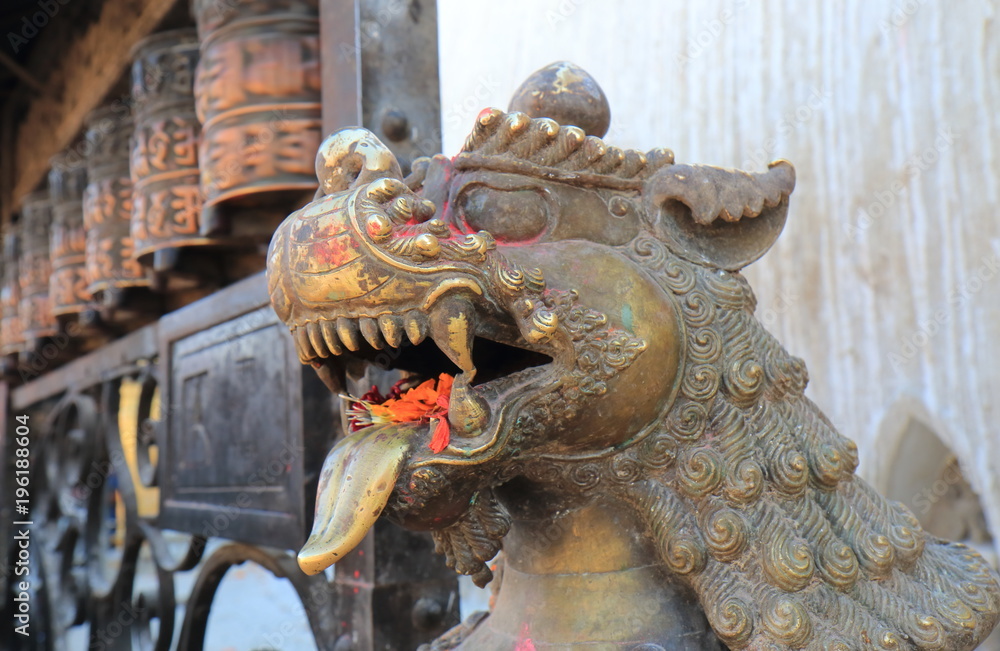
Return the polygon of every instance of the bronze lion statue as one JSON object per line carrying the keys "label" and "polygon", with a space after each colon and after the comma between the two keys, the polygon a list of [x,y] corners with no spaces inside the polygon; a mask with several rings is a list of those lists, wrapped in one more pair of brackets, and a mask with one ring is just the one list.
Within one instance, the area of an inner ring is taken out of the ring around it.
{"label": "bronze lion statue", "polygon": [[430,530],[450,565],[483,586],[493,578],[489,563],[503,547],[503,578],[492,610],[439,640],[434,647],[479,651],[551,649],[973,649],[996,625],[999,603],[997,574],[971,549],[927,535],[904,505],[886,500],[855,474],[859,452],[804,394],[808,377],[803,361],[788,354],[754,317],[755,297],[740,270],[766,253],[783,227],[796,174],[785,160],[758,174],[675,162],[670,150],[626,151],[603,142],[602,96],[577,69],[564,65],[548,71],[558,82],[522,96],[530,113],[484,110],[459,154],[417,160],[406,178],[389,149],[363,128],[345,128],[326,139],[316,160],[321,190],[316,200],[287,218],[273,238],[267,263],[272,306],[292,331],[302,362],[312,364],[333,389],[341,391],[342,356],[371,360],[405,372],[393,390],[348,397],[351,433],[330,452],[321,475],[313,532],[298,558],[304,571],[315,574],[345,556],[382,515],[408,528]]}

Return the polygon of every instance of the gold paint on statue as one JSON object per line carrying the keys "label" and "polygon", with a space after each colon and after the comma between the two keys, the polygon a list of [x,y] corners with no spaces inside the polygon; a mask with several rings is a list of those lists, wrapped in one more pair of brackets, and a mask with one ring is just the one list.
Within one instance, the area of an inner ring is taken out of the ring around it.
{"label": "gold paint on statue", "polygon": [[300,357],[327,378],[341,371],[341,354],[431,378],[454,374],[454,386],[441,404],[449,410],[450,442],[433,447],[437,425],[423,420],[377,427],[354,423],[358,431],[332,449],[320,480],[313,532],[300,555],[300,565],[312,574],[343,557],[380,512],[405,527],[431,530],[449,565],[483,586],[494,577],[490,562],[502,547],[502,579],[492,612],[450,632],[430,647],[436,650],[594,649],[972,649],[993,630],[1000,608],[997,574],[974,551],[927,535],[907,508],[886,500],[855,475],[859,453],[804,395],[808,375],[803,361],[788,354],[754,316],[756,298],[740,270],[767,252],[783,228],[796,175],[788,161],[777,161],[757,174],[675,162],[673,152],[621,150],[599,139],[609,115],[603,94],[585,72],[561,62],[535,74],[514,103],[529,113],[484,110],[459,155],[417,160],[404,180],[385,146],[364,129],[344,129],[325,141],[316,165],[323,196],[289,217],[273,237],[267,261],[271,304],[293,333]]}

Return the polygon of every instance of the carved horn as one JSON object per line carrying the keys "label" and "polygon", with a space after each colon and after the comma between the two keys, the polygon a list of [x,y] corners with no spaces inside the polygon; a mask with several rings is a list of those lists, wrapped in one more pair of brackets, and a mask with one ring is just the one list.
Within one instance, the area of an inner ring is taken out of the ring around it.
{"label": "carved horn", "polygon": [[789,162],[780,160],[771,163],[767,172],[755,173],[698,165],[674,165],[663,168],[647,181],[644,193],[652,229],[679,256],[694,262],[732,271],[740,269],[757,260],[773,245],[783,228],[787,214],[789,197],[795,185],[795,170]]}

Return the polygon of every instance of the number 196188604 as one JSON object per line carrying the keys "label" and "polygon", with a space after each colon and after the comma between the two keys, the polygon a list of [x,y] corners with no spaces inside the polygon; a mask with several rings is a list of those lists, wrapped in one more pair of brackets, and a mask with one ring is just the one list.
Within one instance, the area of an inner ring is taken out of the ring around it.
{"label": "number 196188604", "polygon": [[17,634],[29,636],[30,614],[30,584],[28,580],[30,573],[30,538],[31,528],[21,528],[32,523],[29,518],[30,494],[29,488],[30,478],[30,459],[28,415],[16,416],[14,461],[15,471],[15,510],[18,518],[13,522],[16,533],[14,537],[18,548],[14,572],[20,579],[14,590],[15,594],[16,610],[14,614],[14,629]]}
{"label": "number 196188604", "polygon": [[29,485],[30,479],[29,438],[30,430],[28,426],[29,415],[22,415],[15,418],[18,424],[15,430],[15,480],[16,484],[15,495],[15,508],[20,520],[26,520],[29,512],[30,498]]}

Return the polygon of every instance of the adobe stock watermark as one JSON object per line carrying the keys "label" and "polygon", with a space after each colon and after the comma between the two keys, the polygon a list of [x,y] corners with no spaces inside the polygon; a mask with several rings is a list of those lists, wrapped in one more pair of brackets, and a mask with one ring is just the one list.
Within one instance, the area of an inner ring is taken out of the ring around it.
{"label": "adobe stock watermark", "polygon": [[91,635],[91,642],[89,647],[90,651],[101,651],[120,647],[115,641],[124,634],[130,634],[133,624],[141,618],[146,609],[129,601],[125,601],[120,604],[117,615],[112,619],[108,619],[103,626],[92,628]]}
{"label": "adobe stock watermark", "polygon": [[408,11],[414,11],[413,6],[409,0],[390,0],[389,2],[379,7],[379,11],[373,15],[367,15],[363,17],[358,28],[358,39],[356,43],[341,42],[339,49],[341,58],[348,61],[355,61],[368,46],[381,39],[383,30],[397,17]]}
{"label": "adobe stock watermark", "polygon": [[78,322],[74,321],[68,324],[65,331],[61,331],[50,337],[46,337],[44,343],[36,350],[26,352],[26,363],[19,365],[18,369],[22,382],[27,383],[40,376],[71,345],[72,340],[84,335],[84,328]]}
{"label": "adobe stock watermark", "polygon": [[775,326],[780,316],[786,313],[799,301],[800,297],[797,293],[783,288],[775,299],[772,305],[763,310],[758,311],[756,315],[758,322],[766,328],[769,329]]}
{"label": "adobe stock watermark", "polygon": [[[907,190],[906,183],[896,180],[889,188],[885,188],[874,193],[873,198],[861,211],[860,215],[855,223],[849,223],[845,225],[849,235],[856,241],[860,239],[861,235],[871,226],[874,221],[882,217]],[[908,180],[915,180],[939,161],[943,153],[953,146],[956,138],[950,127],[943,127],[938,129],[936,137],[933,143],[908,159],[904,166],[904,172]]]}
{"label": "adobe stock watermark", "polygon": [[800,126],[810,121],[817,113],[821,111],[832,97],[832,91],[812,87],[806,100],[801,103],[792,110],[784,114],[775,126],[774,135],[763,141],[742,163],[742,169],[750,170],[755,169],[765,169],[776,151],[779,138],[790,136]]}
{"label": "adobe stock watermark", "polygon": [[929,486],[922,489],[914,495],[911,502],[914,508],[918,510],[920,515],[926,515],[932,508],[936,504],[947,495],[952,487],[958,485],[964,481],[964,477],[958,462],[953,460],[947,466],[942,475]]}
{"label": "adobe stock watermark", "polygon": [[[472,91],[459,101],[453,102],[447,110],[443,110],[441,125],[459,130],[464,130],[472,125],[476,117],[481,111],[489,106],[488,101],[500,87],[500,81],[491,75],[481,75]],[[444,128],[434,127],[420,130],[421,137],[416,138],[413,142],[414,148],[424,156],[432,156],[440,152],[444,138]]]}
{"label": "adobe stock watermark", "polygon": [[982,257],[980,266],[961,281],[948,293],[946,306],[938,309],[928,318],[918,324],[917,328],[903,340],[898,350],[889,353],[888,359],[894,370],[900,370],[920,352],[941,330],[944,326],[954,319],[958,309],[984,288],[1000,272],[1000,258],[996,253]]}
{"label": "adobe stock watermark", "polygon": [[702,21],[700,28],[693,36],[688,38],[685,48],[675,56],[675,62],[682,71],[687,65],[700,56],[714,44],[722,35],[730,24],[734,22],[739,12],[750,4],[750,0],[735,0],[731,8],[724,8],[713,18]]}
{"label": "adobe stock watermark", "polygon": [[486,101],[494,96],[495,91],[500,87],[500,83],[494,76],[482,75],[477,79],[477,84],[472,91],[460,101],[453,103],[443,115],[443,124],[454,127],[465,126],[471,123],[474,117],[487,106]]}
{"label": "adobe stock watermark", "polygon": [[215,0],[211,3],[205,2],[201,3],[199,14],[206,22],[210,22],[221,21],[229,17],[232,13],[236,11],[241,0]]}
{"label": "adobe stock watermark", "polygon": [[115,133],[131,119],[134,101],[130,93],[122,95],[106,105],[111,112],[99,121],[91,122],[88,127],[88,137],[81,140],[64,151],[65,158],[62,164],[64,169],[70,169],[85,166],[88,158],[93,154],[104,139]]}
{"label": "adobe stock watermark", "polygon": [[[252,648],[257,649],[279,649],[290,648],[290,642],[299,640],[304,628],[308,626],[308,612],[319,612],[330,606],[335,597],[335,590],[327,582],[312,582],[309,587],[308,591],[293,607],[289,617],[263,635],[262,639],[266,646]],[[340,648],[341,644],[337,644],[335,648]]]}
{"label": "adobe stock watermark", "polygon": [[926,0],[905,0],[894,6],[892,12],[878,23],[878,26],[883,35],[887,35],[891,32],[902,28],[918,11],[924,4]]}
{"label": "adobe stock watermark", "polygon": [[35,37],[39,34],[41,29],[47,26],[52,18],[59,12],[62,7],[68,5],[72,0],[37,0],[36,6],[38,10],[23,16],[17,32],[13,31],[8,32],[7,39],[12,51],[16,54]]}
{"label": "adobe stock watermark", "polygon": [[545,17],[549,27],[553,28],[563,23],[571,17],[587,0],[561,0],[555,9],[550,9],[545,12]]}

